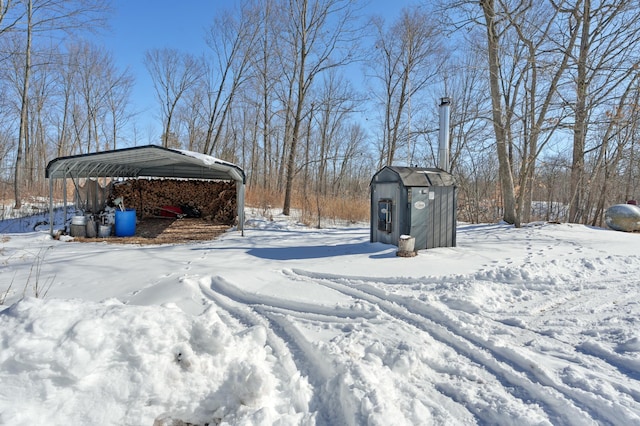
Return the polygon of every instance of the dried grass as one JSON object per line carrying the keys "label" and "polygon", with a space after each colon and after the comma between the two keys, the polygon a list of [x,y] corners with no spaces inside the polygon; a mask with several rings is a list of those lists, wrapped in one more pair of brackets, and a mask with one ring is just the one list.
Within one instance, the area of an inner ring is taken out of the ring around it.
{"label": "dried grass", "polygon": [[[339,223],[343,222],[352,223],[368,222],[370,214],[370,202],[367,192],[366,197],[344,196],[318,196],[314,194],[306,194],[294,191],[292,198],[291,207],[301,213],[300,221],[309,226],[319,227],[325,222]],[[268,216],[273,209],[281,209],[283,204],[283,193],[278,191],[271,191],[258,188],[248,188],[245,197],[245,204],[262,210]]]}

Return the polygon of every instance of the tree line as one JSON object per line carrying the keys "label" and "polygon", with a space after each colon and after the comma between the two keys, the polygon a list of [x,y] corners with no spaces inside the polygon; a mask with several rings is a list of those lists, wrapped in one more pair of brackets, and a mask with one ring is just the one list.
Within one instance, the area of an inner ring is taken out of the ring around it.
{"label": "tree line", "polygon": [[[640,7],[635,0],[438,1],[417,3],[399,11],[393,18],[369,15],[366,1],[340,0],[240,0],[217,13],[206,34],[206,50],[200,56],[161,46],[145,52],[144,63],[154,85],[161,136],[153,143],[205,153],[238,164],[245,170],[250,188],[281,195],[283,213],[289,214],[294,196],[368,198],[368,184],[374,172],[386,165],[436,166],[438,146],[438,105],[441,97],[451,97],[450,169],[459,183],[459,219],[474,222],[502,220],[516,225],[542,219],[601,225],[606,207],[637,197],[638,175],[635,140],[638,133]],[[0,0],[0,176],[5,186],[12,182],[15,202],[19,207],[23,194],[44,187],[44,167],[54,157],[120,148],[137,144],[136,112],[132,107],[131,90],[136,81],[129,70],[116,67],[113,55],[87,36],[87,28],[99,30],[109,21],[109,0]]]}

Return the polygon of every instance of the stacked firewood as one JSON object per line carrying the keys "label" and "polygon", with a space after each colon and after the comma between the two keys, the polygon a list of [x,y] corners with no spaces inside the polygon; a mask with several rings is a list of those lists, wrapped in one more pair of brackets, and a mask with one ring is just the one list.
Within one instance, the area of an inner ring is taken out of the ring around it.
{"label": "stacked firewood", "polygon": [[234,224],[237,214],[237,207],[236,186],[234,182],[163,179],[138,179],[113,183],[110,198],[111,202],[121,196],[125,208],[135,208],[139,217],[160,216],[165,216],[175,211],[174,207],[180,207],[182,215],[194,217],[201,217],[216,224],[229,225]]}

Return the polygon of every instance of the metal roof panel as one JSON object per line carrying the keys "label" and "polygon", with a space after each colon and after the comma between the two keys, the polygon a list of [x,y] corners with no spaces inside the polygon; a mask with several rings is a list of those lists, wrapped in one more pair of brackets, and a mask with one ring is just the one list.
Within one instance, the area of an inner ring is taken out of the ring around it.
{"label": "metal roof panel", "polygon": [[[395,166],[385,166],[375,174],[372,182],[387,182],[400,180],[405,187],[421,187],[444,186],[456,186],[455,178],[449,173],[441,169],[437,168],[409,167]],[[393,179],[394,175],[397,179]]]}
{"label": "metal roof panel", "polygon": [[244,171],[237,165],[206,155],[190,151],[171,149],[153,145],[145,146],[56,158],[48,163],[46,170],[46,177],[51,179],[71,177],[79,178],[98,177],[165,177],[199,179],[230,180],[245,183]]}

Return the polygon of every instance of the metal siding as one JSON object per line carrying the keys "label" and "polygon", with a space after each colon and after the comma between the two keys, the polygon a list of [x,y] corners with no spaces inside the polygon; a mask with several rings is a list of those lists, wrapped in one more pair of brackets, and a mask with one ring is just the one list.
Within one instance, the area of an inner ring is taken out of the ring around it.
{"label": "metal siding", "polygon": [[[411,213],[410,224],[411,226],[408,234],[415,238],[415,249],[418,250],[427,248],[427,243],[428,229],[426,225],[426,220],[428,216],[424,213],[429,207],[429,201],[428,197],[429,193],[429,188],[411,188],[408,190],[412,193],[411,203],[408,209]],[[421,209],[416,208],[416,204],[421,202],[425,203],[425,207]]]}
{"label": "metal siding", "polygon": [[440,247],[445,247],[449,245],[448,242],[447,232],[448,226],[448,218],[447,213],[449,209],[448,201],[447,192],[444,188],[439,188],[440,190],[438,196],[439,201],[438,212],[438,224],[436,229],[438,237],[436,243]]}
{"label": "metal siding", "polygon": [[452,232],[451,234],[452,226],[452,218],[451,214],[452,210],[452,188],[442,188],[442,227],[441,231],[442,235],[442,247],[452,247]]}
{"label": "metal siding", "polygon": [[439,223],[436,214],[439,203],[437,188],[434,187],[429,190],[435,194],[434,200],[429,200],[427,218],[426,217],[427,235],[427,240],[426,249],[437,247],[436,239],[437,235],[437,229],[436,224]]}
{"label": "metal siding", "polygon": [[457,187],[450,187],[450,199],[449,203],[450,209],[449,215],[450,221],[448,234],[450,235],[449,247],[456,247],[457,217]]}
{"label": "metal siding", "polygon": [[431,222],[432,227],[431,232],[432,235],[430,248],[441,247],[446,246],[446,238],[444,234],[446,231],[446,220],[443,214],[447,207],[444,199],[445,195],[441,188],[433,188],[435,195],[432,214],[433,218]]}
{"label": "metal siding", "polygon": [[439,189],[440,194],[438,195],[439,203],[440,204],[438,210],[439,223],[436,229],[438,233],[438,240],[434,242],[436,247],[455,247],[456,219],[456,210],[455,187],[444,187]]}
{"label": "metal siding", "polygon": [[371,184],[387,182],[400,182],[405,188],[418,187],[451,186],[455,186],[455,179],[451,174],[443,170],[436,168],[408,167],[392,166],[385,166],[375,174],[372,179]]}
{"label": "metal siding", "polygon": [[377,212],[374,208],[374,197],[376,192],[375,191],[376,186],[372,184],[370,187],[370,243],[372,243],[376,242],[374,232],[374,223],[377,222],[376,216]]}
{"label": "metal siding", "polygon": [[434,247],[444,247],[448,246],[447,229],[447,218],[446,213],[448,209],[447,196],[447,192],[445,188],[439,187],[441,188],[436,188],[436,198],[437,202],[436,209],[434,213],[435,218],[434,227]]}
{"label": "metal siding", "polygon": [[412,224],[411,235],[416,237],[416,249],[427,249],[439,247],[453,247],[456,243],[455,237],[456,227],[456,210],[455,187],[433,187],[428,189],[434,194],[434,199],[428,199],[426,208],[421,211],[419,211],[412,207]]}
{"label": "metal siding", "polygon": [[393,201],[392,224],[392,232],[390,235],[390,239],[389,244],[398,245],[400,235],[405,233],[404,229],[406,226],[407,217],[406,200],[407,199],[405,191],[401,190],[401,185],[399,182],[390,187],[393,189],[393,195],[391,198]]}
{"label": "metal siding", "polygon": [[395,236],[394,244],[398,244],[401,235],[409,234],[410,226],[411,214],[409,206],[409,195],[407,191],[411,188],[406,188],[399,182],[396,188],[396,195],[398,200],[397,211],[397,216],[398,220],[397,233]]}
{"label": "metal siding", "polygon": [[399,177],[398,173],[389,167],[386,167],[382,169],[375,175],[374,180],[376,184],[384,183],[388,183],[392,182],[394,183],[399,182]]}
{"label": "metal siding", "polygon": [[450,200],[449,204],[451,211],[449,212],[450,222],[450,227],[449,231],[450,239],[450,247],[456,247],[457,219],[457,188],[453,186],[450,190]]}

